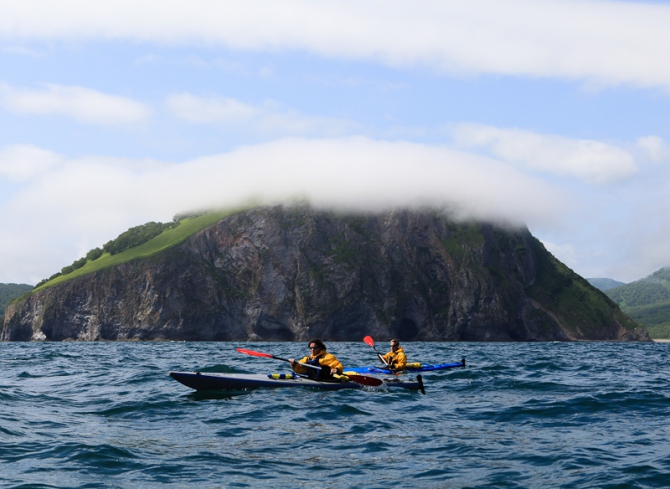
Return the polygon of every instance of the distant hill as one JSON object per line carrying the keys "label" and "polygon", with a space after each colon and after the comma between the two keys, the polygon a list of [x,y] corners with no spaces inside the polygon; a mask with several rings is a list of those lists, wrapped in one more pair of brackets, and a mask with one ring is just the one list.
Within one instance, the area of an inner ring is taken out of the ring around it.
{"label": "distant hill", "polygon": [[665,338],[670,338],[670,268],[663,268],[646,277],[632,283],[610,289],[605,292],[610,298],[620,306],[623,311],[636,321],[646,326],[651,337],[656,339]]}
{"label": "distant hill", "polygon": [[33,286],[25,284],[10,284],[0,284],[0,326],[4,320],[4,312],[7,305],[10,301],[32,290]]}
{"label": "distant hill", "polygon": [[620,282],[612,279],[606,278],[587,278],[586,280],[592,285],[603,292],[620,286],[627,285],[623,282]]}

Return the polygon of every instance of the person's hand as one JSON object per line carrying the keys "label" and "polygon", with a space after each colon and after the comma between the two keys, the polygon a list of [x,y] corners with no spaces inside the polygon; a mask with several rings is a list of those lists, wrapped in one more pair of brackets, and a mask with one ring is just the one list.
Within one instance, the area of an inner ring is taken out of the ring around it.
{"label": "person's hand", "polygon": [[294,359],[293,358],[289,358],[288,360],[292,367],[295,366],[296,363]]}
{"label": "person's hand", "polygon": [[331,372],[332,375],[334,375],[338,373],[338,369],[336,368],[331,368],[330,372]]}

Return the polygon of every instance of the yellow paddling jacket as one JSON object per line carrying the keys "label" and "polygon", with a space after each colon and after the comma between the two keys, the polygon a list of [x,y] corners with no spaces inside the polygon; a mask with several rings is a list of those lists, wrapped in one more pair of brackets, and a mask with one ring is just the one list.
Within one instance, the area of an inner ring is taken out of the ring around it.
{"label": "yellow paddling jacket", "polygon": [[292,369],[297,373],[302,374],[306,374],[311,378],[331,378],[330,369],[336,367],[338,375],[343,373],[343,366],[339,360],[333,355],[324,350],[322,350],[316,355],[307,356],[300,360],[299,363],[311,364],[317,366],[321,365],[326,367],[322,372],[322,373],[315,369],[296,364]]}
{"label": "yellow paddling jacket", "polygon": [[402,347],[398,347],[397,352],[392,350],[387,353],[383,356],[384,360],[390,365],[392,369],[396,370],[400,370],[404,369],[407,363],[407,358]]}

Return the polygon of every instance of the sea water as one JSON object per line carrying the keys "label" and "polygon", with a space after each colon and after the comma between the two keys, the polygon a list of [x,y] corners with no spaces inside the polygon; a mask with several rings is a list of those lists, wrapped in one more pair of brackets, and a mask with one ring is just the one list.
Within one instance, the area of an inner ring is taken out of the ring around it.
{"label": "sea water", "polygon": [[[237,346],[285,357],[300,357],[307,353],[307,343],[213,343],[154,342],[143,343],[0,343],[0,488],[256,487],[324,488],[453,487],[544,487],[587,488],[670,487],[670,343],[404,343],[410,361],[429,363],[454,362],[466,357],[467,367],[424,374],[426,393],[379,389],[328,391],[304,389],[270,389],[198,394],[168,377],[169,370],[265,373],[288,372],[286,362],[238,354]],[[362,342],[328,343],[328,349],[349,366],[375,364],[374,350]]]}

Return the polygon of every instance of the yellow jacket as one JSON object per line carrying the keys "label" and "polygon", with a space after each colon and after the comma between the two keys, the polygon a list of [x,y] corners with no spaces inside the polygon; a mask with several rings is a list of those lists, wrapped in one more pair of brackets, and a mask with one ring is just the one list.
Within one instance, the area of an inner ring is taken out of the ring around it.
{"label": "yellow jacket", "polygon": [[[333,355],[324,350],[322,350],[316,355],[305,356],[305,357],[297,362],[302,363],[306,363],[310,360],[317,358],[320,365],[326,366],[330,368],[336,368],[338,374],[342,374],[343,370],[343,366],[339,360]],[[309,370],[313,370],[308,367],[296,364],[296,365],[292,367],[295,372],[301,374],[307,374]]]}
{"label": "yellow jacket", "polygon": [[393,370],[400,370],[404,369],[407,363],[407,359],[402,347],[398,347],[397,352],[392,350],[385,354],[383,357]]}

